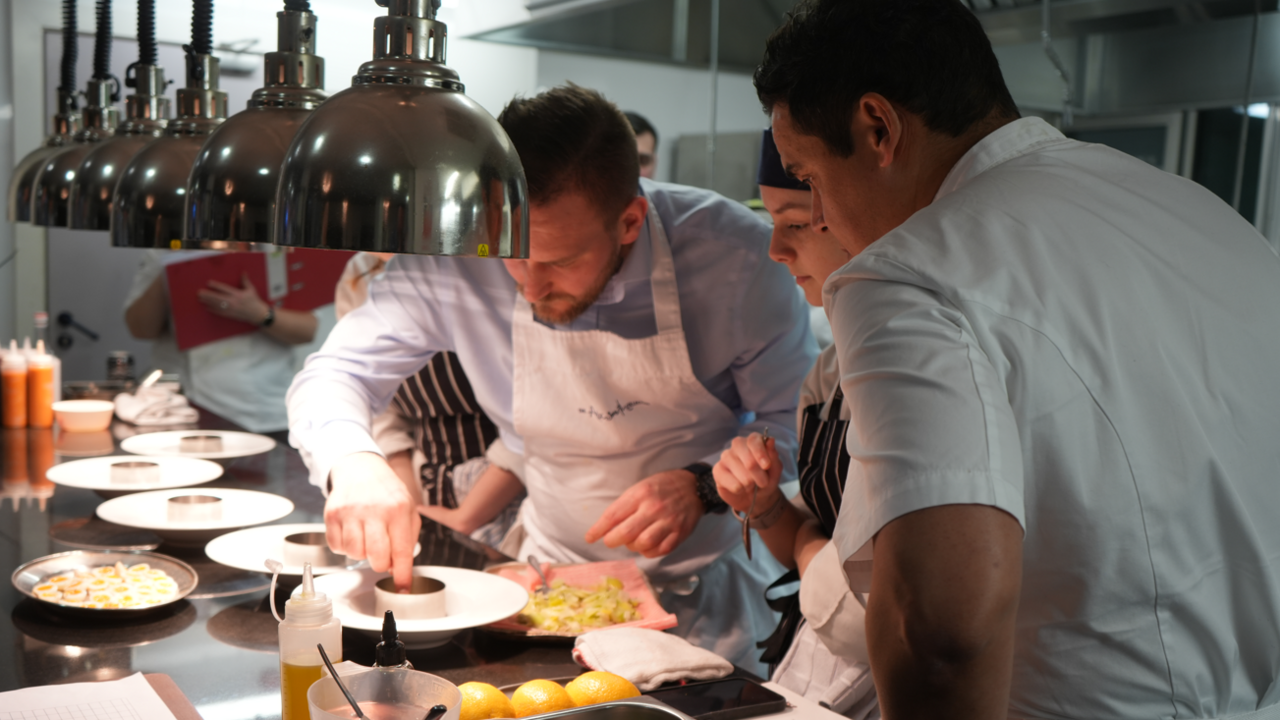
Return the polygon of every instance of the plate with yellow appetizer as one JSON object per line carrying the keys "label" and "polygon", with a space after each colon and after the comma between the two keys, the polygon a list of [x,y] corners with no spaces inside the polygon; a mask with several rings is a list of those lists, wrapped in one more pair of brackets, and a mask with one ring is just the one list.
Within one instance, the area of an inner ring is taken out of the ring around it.
{"label": "plate with yellow appetizer", "polygon": [[142,613],[169,605],[182,599],[194,590],[198,582],[198,575],[190,565],[169,556],[152,552],[114,552],[72,551],[45,556],[19,566],[10,577],[14,587],[22,594],[52,609],[98,617],[116,617]]}

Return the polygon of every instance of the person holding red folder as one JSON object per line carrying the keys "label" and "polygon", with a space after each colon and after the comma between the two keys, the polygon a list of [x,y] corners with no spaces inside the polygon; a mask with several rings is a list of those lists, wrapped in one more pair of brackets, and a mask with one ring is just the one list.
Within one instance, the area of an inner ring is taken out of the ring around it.
{"label": "person holding red folder", "polygon": [[[195,285],[189,272],[173,273],[178,266],[208,258],[230,260],[234,255],[208,252],[154,250],[146,252],[125,305],[125,320],[132,336],[153,341],[152,365],[168,372],[179,372],[185,395],[193,402],[253,432],[275,432],[288,427],[284,398],[294,373],[294,346],[311,343],[318,325],[315,312],[278,308],[265,299],[265,262],[258,284],[251,280],[247,270],[238,271],[239,283],[211,272],[201,285]],[[182,319],[185,323],[203,322],[205,330],[197,346],[179,342],[175,327],[176,308],[184,306],[193,287],[198,305]],[[183,287],[169,287],[174,277],[183,278]],[[228,322],[235,324],[229,328],[216,326]]]}

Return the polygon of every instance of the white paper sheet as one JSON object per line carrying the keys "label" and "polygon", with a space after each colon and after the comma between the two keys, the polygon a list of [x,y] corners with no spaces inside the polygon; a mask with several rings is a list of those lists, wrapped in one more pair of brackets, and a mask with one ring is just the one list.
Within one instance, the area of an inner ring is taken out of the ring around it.
{"label": "white paper sheet", "polygon": [[141,673],[114,681],[75,683],[32,687],[0,693],[0,720],[176,720],[172,713]]}

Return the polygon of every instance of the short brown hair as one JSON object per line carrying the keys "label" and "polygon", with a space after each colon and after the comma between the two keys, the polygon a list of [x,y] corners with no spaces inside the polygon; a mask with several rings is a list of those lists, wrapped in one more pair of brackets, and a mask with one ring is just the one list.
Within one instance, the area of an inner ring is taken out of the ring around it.
{"label": "short brown hair", "polygon": [[530,98],[517,98],[508,103],[497,119],[514,144],[524,168],[532,204],[542,204],[553,201],[567,191],[582,192],[609,222],[618,217],[638,193],[639,166],[634,133],[625,115],[599,92],[570,83],[546,91]]}

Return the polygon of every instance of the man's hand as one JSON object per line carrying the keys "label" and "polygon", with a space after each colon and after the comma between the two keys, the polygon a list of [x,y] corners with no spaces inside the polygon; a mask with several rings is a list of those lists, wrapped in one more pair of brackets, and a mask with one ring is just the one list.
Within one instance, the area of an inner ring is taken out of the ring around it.
{"label": "man's hand", "polygon": [[413,549],[422,524],[416,510],[418,500],[382,457],[365,452],[346,456],[336,463],[331,472],[332,489],[325,505],[326,533],[330,549],[355,559],[367,559],[375,572],[391,571],[397,587],[409,587],[412,575]]}
{"label": "man's hand", "polygon": [[198,290],[197,295],[198,299],[213,314],[257,326],[265,320],[270,309],[268,304],[260,298],[254,286],[246,274],[242,274],[241,282],[242,287],[238,288],[216,281],[210,281],[207,288]]}
{"label": "man's hand", "polygon": [[659,557],[670,553],[692,533],[705,511],[695,489],[695,477],[691,472],[684,470],[670,470],[648,477],[630,488],[611,504],[585,535],[586,542],[592,543],[602,540],[610,548],[623,546],[648,558]]}
{"label": "man's hand", "polygon": [[736,437],[728,448],[721,455],[713,470],[718,492],[723,500],[739,513],[747,512],[752,505],[753,491],[755,491],[756,500],[753,512],[758,514],[771,507],[777,499],[782,466],[774,441],[765,438],[759,433],[753,433],[747,437]]}

